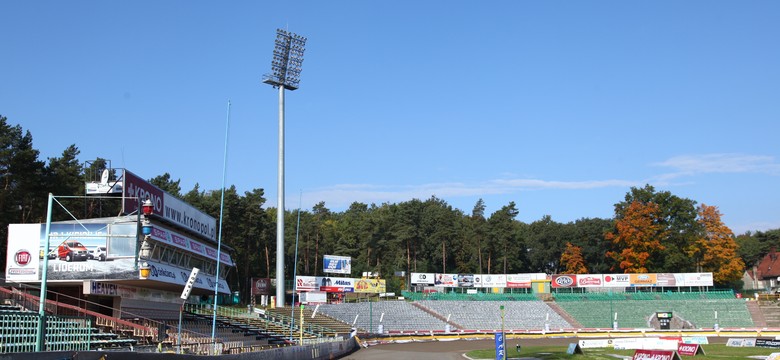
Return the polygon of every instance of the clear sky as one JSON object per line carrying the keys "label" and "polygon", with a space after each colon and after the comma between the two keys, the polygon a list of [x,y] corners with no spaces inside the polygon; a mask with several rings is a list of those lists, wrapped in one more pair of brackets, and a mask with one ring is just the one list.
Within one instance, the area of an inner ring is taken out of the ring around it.
{"label": "clear sky", "polygon": [[263,187],[270,207],[277,205],[278,91],[260,81],[269,72],[277,27],[308,37],[299,90],[286,92],[286,209],[309,208],[321,200],[333,211],[343,211],[354,201],[377,204],[438,197],[469,214],[479,197],[485,199],[488,215],[513,200],[519,210],[518,220],[532,222],[547,214],[560,223],[594,217],[609,218],[632,186],[652,185],[662,191],[718,207],[734,232],[780,228],[780,1],[77,1],[0,1],[0,114],[31,132],[42,159],[59,156],[70,143],[78,145],[81,161],[102,157],[147,179],[168,172],[189,192],[197,182],[204,191],[221,188],[228,100],[231,104],[226,182],[242,192]]}

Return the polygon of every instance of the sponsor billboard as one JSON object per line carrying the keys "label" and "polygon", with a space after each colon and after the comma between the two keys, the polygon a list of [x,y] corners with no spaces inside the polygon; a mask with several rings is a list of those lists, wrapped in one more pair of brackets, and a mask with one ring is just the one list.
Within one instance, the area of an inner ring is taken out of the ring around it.
{"label": "sponsor billboard", "polygon": [[507,275],[501,274],[474,274],[474,287],[492,288],[495,287],[507,287]]}
{"label": "sponsor billboard", "polygon": [[630,282],[632,287],[641,287],[656,286],[657,280],[656,274],[641,273],[643,274],[629,274],[630,278]]}
{"label": "sponsor billboard", "polygon": [[630,287],[630,278],[629,274],[603,274],[604,283],[604,287]]}
{"label": "sponsor billboard", "polygon": [[333,277],[316,277],[316,282],[320,285],[318,290],[328,292],[354,292],[355,283],[355,279],[351,278]]}
{"label": "sponsor billboard", "polygon": [[435,274],[434,282],[435,286],[450,287],[458,287],[458,274],[440,274]]}
{"label": "sponsor billboard", "polygon": [[323,272],[328,273],[347,274],[351,274],[351,257],[340,256],[330,255],[324,255],[323,266]]}
{"label": "sponsor billboard", "polygon": [[680,360],[679,355],[673,350],[670,351],[666,350],[644,350],[640,349],[635,352],[631,360]]}
{"label": "sponsor billboard", "polygon": [[316,277],[312,276],[296,276],[296,291],[312,291],[319,290],[319,284],[317,281]]}
{"label": "sponsor billboard", "polygon": [[458,274],[457,280],[458,286],[459,287],[474,287],[474,274]]}
{"label": "sponsor billboard", "polygon": [[411,273],[411,277],[410,280],[411,284],[416,285],[434,285],[435,273]]}
{"label": "sponsor billboard", "polygon": [[354,286],[354,292],[359,293],[382,293],[386,292],[386,280],[382,279],[356,279]]}
{"label": "sponsor billboard", "polygon": [[153,185],[129,171],[124,169],[124,181],[123,209],[126,214],[138,211],[139,203],[147,199],[151,200],[153,207],[153,214],[170,223],[185,228],[209,239],[216,241],[216,219]]}
{"label": "sponsor billboard", "polygon": [[506,287],[511,288],[531,288],[532,274],[506,274]]}
{"label": "sponsor billboard", "polygon": [[271,295],[271,283],[270,278],[252,278],[251,282],[253,284],[251,292],[252,295]]}
{"label": "sponsor billboard", "polygon": [[565,274],[561,275],[552,275],[551,282],[551,286],[554,288],[569,288],[577,286],[576,279],[576,275],[572,274]]}
{"label": "sponsor billboard", "polygon": [[680,286],[713,286],[713,277],[712,273],[683,273],[684,284]]}
{"label": "sponsor billboard", "polygon": [[578,287],[602,287],[604,282],[602,274],[576,274],[576,283]]}
{"label": "sponsor billboard", "polygon": [[684,280],[682,274],[666,273],[657,273],[656,276],[656,286],[665,286],[669,287],[678,286],[683,286]]}

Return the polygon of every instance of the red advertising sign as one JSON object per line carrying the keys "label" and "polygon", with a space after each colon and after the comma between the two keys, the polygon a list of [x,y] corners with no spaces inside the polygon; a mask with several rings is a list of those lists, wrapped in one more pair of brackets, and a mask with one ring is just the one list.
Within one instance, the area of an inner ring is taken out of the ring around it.
{"label": "red advertising sign", "polygon": [[680,343],[677,351],[679,355],[692,356],[694,356],[698,354],[705,355],[703,350],[700,346],[699,344],[686,344]]}
{"label": "red advertising sign", "polygon": [[577,285],[576,279],[576,275],[552,275],[551,284],[553,288],[565,288],[576,287]]}
{"label": "red advertising sign", "polygon": [[658,350],[649,350],[637,349],[631,360],[680,360],[680,358],[676,351]]}

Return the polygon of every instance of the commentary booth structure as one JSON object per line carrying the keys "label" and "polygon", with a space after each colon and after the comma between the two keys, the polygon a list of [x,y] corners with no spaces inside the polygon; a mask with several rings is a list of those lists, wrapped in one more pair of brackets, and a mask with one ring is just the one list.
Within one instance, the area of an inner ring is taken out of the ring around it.
{"label": "commentary booth structure", "polygon": [[234,264],[231,257],[232,249],[225,246],[218,247],[216,219],[160,189],[127,170],[117,169],[116,180],[108,181],[108,172],[104,171],[102,181],[86,183],[86,195],[115,196],[122,204],[122,213],[116,217],[70,220],[52,223],[49,232],[49,243],[46,245],[46,224],[10,224],[8,230],[6,278],[8,282],[40,286],[42,279],[46,279],[48,291],[59,294],[55,300],[119,318],[177,319],[182,302],[180,297],[193,267],[199,270],[188,301],[197,302],[204,296],[215,296],[215,286],[219,295],[227,295],[231,293],[225,278]]}

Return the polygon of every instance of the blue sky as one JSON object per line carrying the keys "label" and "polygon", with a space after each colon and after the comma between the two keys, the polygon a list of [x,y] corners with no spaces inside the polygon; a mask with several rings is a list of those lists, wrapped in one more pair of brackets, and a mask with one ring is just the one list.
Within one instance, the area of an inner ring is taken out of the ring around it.
{"label": "blue sky", "polygon": [[269,73],[276,28],[285,28],[308,38],[299,91],[286,92],[286,208],[309,208],[321,200],[334,211],[344,211],[352,201],[376,204],[436,196],[469,214],[479,197],[485,199],[488,215],[514,200],[520,212],[517,220],[532,222],[547,214],[560,223],[593,217],[609,218],[631,187],[646,185],[719,208],[734,233],[780,228],[780,147],[777,140],[780,115],[780,2],[772,1],[571,1],[292,1],[288,2],[214,1],[4,1],[0,3],[0,114],[31,132],[42,159],[58,156],[70,143],[79,146],[82,161],[102,157],[147,179],[168,172],[188,191],[197,183],[207,191],[221,188],[227,102],[231,102],[226,182],[242,192],[264,187],[269,206],[276,206],[278,91],[260,81],[263,74]]}

